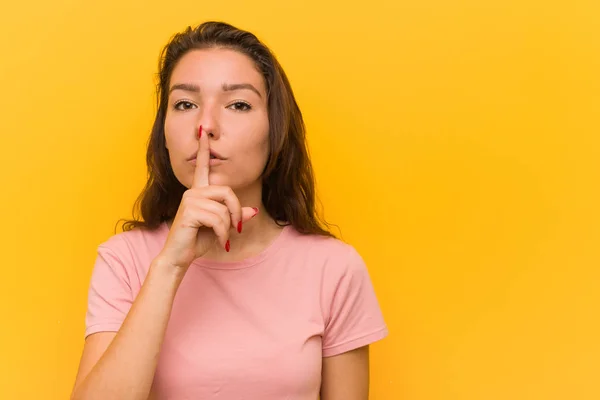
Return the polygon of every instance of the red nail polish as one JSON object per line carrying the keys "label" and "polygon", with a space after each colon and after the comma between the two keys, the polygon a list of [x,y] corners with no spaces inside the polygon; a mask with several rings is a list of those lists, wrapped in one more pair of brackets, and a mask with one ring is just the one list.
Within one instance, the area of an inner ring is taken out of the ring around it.
{"label": "red nail polish", "polygon": [[202,135],[202,125],[200,125],[198,132],[198,139],[200,139]]}
{"label": "red nail polish", "polygon": [[258,208],[254,207],[252,207],[255,212],[254,216],[255,215],[258,214],[259,210]]}
{"label": "red nail polish", "polygon": [[225,249],[228,253],[230,250],[230,242],[229,240],[226,242]]}
{"label": "red nail polish", "polygon": [[242,221],[239,221],[237,225],[237,229],[238,233],[241,233],[242,231]]}

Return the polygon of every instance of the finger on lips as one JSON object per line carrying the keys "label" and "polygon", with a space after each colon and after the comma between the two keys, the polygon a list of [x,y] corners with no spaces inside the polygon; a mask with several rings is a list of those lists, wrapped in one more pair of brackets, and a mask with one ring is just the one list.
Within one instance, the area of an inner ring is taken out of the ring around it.
{"label": "finger on lips", "polygon": [[192,187],[194,194],[200,195],[202,199],[207,201],[202,204],[201,214],[207,225],[211,226],[219,238],[219,240],[228,252],[230,248],[228,237],[229,235],[229,227],[235,228],[240,234],[242,230],[242,224],[257,215],[259,211],[256,207],[242,207],[235,193],[228,186],[211,186],[209,181],[210,163],[210,143],[207,135],[203,130],[202,124],[198,129],[198,149]]}
{"label": "finger on lips", "polygon": [[199,143],[197,156],[196,161],[196,166],[192,183],[192,187],[197,188],[207,186],[209,185],[210,155],[210,145],[208,139],[208,135],[204,134],[203,133],[202,125],[199,126],[198,133],[198,141]]}

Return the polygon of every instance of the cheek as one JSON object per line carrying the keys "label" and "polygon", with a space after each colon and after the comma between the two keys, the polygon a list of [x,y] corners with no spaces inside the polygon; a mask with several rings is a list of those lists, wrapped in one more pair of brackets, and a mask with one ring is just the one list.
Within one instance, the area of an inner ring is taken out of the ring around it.
{"label": "cheek", "polygon": [[263,135],[254,142],[254,149],[253,153],[254,163],[262,170],[267,162],[269,151],[269,138],[268,133]]}
{"label": "cheek", "polygon": [[173,125],[173,120],[167,117],[164,124],[165,142],[167,149],[170,149],[174,147],[173,143],[174,135],[175,137],[177,136],[173,133],[177,131]]}
{"label": "cheek", "polygon": [[164,125],[165,139],[165,144],[170,153],[177,154],[181,152],[185,147],[191,136],[186,134],[187,129],[186,128],[189,124],[182,118],[167,115]]}
{"label": "cheek", "polygon": [[244,180],[258,178],[262,173],[267,162],[269,151],[269,141],[268,134],[261,134],[263,133],[250,137],[246,140],[241,140],[236,147],[236,152],[239,156],[235,168],[244,176]]}
{"label": "cheek", "polygon": [[266,163],[267,158],[269,151],[269,139],[268,132],[264,137],[259,140],[257,146],[257,151],[260,155],[264,163],[265,162]]}

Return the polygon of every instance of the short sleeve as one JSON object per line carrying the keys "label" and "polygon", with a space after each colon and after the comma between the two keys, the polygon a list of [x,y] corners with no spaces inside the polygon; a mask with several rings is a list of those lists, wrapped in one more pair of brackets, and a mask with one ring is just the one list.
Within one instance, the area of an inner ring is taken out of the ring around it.
{"label": "short sleeve", "polygon": [[111,249],[100,245],[98,251],[89,286],[87,311],[85,320],[86,324],[85,337],[91,334],[103,331],[118,332],[133,302],[133,297],[128,275],[123,263]]}
{"label": "short sleeve", "polygon": [[365,264],[362,258],[353,247],[348,246],[346,265],[337,279],[335,290],[333,295],[329,317],[326,322],[323,338],[323,357],[334,356],[361,347],[382,339],[387,336],[388,330],[381,311]]}

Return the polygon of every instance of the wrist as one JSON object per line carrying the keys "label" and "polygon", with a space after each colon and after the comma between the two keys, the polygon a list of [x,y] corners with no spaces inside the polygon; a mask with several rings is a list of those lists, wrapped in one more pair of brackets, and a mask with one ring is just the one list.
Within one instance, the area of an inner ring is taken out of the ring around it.
{"label": "wrist", "polygon": [[162,279],[172,279],[179,283],[180,283],[184,276],[187,270],[188,266],[179,266],[175,265],[168,260],[159,255],[152,262],[150,266],[149,273],[160,275]]}

